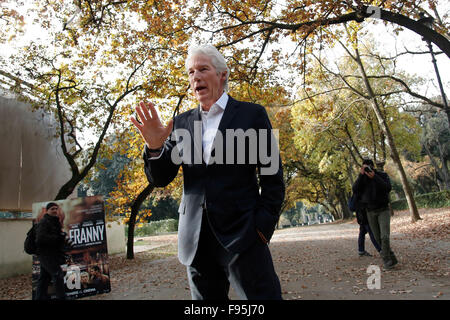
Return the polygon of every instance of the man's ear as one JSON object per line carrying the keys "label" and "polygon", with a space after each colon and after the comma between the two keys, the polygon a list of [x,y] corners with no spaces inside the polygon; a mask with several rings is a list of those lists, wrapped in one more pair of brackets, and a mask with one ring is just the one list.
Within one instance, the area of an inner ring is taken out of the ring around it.
{"label": "man's ear", "polygon": [[227,71],[223,71],[220,76],[221,80],[223,80],[225,82],[227,74]]}

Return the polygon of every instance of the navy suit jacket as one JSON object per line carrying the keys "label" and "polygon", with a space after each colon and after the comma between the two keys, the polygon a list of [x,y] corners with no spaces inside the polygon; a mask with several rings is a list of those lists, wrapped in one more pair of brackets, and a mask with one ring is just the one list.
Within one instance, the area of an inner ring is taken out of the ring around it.
{"label": "navy suit jacket", "polygon": [[[173,140],[169,137],[164,144],[160,159],[149,159],[149,151],[147,147],[144,152],[145,172],[149,181],[157,187],[165,187],[176,177],[180,166],[179,161],[173,161],[173,153],[180,154],[190,161],[181,162],[184,180],[183,195],[179,209],[178,248],[178,256],[181,263],[188,265],[192,263],[197,249],[204,209],[210,226],[220,243],[230,252],[241,253],[256,241],[270,240],[276,227],[285,193],[281,161],[278,148],[273,148],[272,153],[278,160],[278,165],[273,174],[258,174],[262,168],[271,166],[258,156],[256,162],[251,158],[250,149],[257,147],[259,152],[260,140],[267,139],[266,143],[270,146],[271,135],[261,135],[259,129],[266,129],[270,133],[272,128],[266,110],[261,105],[237,101],[230,96],[218,129],[222,135],[222,139],[216,135],[211,158],[219,154],[218,150],[222,150],[224,160],[206,165],[202,159],[201,115],[198,108],[192,109],[177,116],[174,121],[174,132],[189,133],[194,139],[190,140],[178,137]],[[232,138],[227,139],[226,129],[241,129],[245,132],[252,128],[256,134],[257,140],[245,139],[245,160],[243,164],[237,151],[237,142],[230,148],[228,144]],[[189,144],[189,151],[185,148]],[[258,232],[262,233],[262,238]]]}

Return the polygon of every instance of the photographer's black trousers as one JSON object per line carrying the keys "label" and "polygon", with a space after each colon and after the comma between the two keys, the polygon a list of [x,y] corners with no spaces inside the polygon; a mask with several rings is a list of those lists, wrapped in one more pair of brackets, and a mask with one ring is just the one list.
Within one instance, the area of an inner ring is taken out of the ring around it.
{"label": "photographer's black trousers", "polygon": [[56,298],[60,300],[65,300],[64,274],[59,263],[60,262],[58,258],[53,256],[39,255],[40,267],[40,273],[37,285],[36,294],[36,300],[46,300],[50,299],[48,292],[48,288],[52,280],[55,286],[56,294]]}

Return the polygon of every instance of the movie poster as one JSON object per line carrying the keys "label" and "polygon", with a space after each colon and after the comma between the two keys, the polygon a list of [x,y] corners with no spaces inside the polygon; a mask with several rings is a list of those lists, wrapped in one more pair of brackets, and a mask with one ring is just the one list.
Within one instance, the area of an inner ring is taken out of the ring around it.
{"label": "movie poster", "polygon": [[[37,203],[33,203],[33,223],[38,223],[41,218],[45,215],[47,204],[51,202],[55,203],[59,206],[58,211],[58,216],[63,227],[62,231],[66,233],[71,241],[67,241],[66,250],[66,262],[61,266],[64,273],[64,279],[66,299],[76,299],[81,297],[110,292],[111,290],[110,283],[104,205],[102,196],[91,196],[81,198],[52,201]],[[39,261],[37,256],[33,255],[32,282],[33,297],[35,296],[40,270]],[[55,290],[50,284],[48,293],[51,298],[55,298]]]}

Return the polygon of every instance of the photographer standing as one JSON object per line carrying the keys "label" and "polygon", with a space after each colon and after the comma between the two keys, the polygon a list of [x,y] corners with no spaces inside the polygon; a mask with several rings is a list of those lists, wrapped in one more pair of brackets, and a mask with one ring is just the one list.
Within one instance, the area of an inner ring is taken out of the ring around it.
{"label": "photographer standing", "polygon": [[366,158],[363,162],[359,175],[352,188],[353,192],[361,195],[360,202],[362,208],[366,210],[369,224],[377,242],[381,245],[381,255],[385,269],[390,269],[398,263],[396,258],[390,247],[390,222],[389,193],[391,190],[391,185],[389,177],[385,172],[378,171],[374,168],[374,164],[372,160]]}
{"label": "photographer standing", "polygon": [[55,286],[57,299],[61,300],[65,300],[64,273],[60,266],[65,262],[64,246],[66,234],[62,231],[62,227],[60,219],[61,211],[57,203],[49,202],[46,207],[46,213],[38,223],[36,231],[36,239],[37,253],[40,264],[40,273],[36,290],[36,300],[44,300],[49,299],[47,292],[50,282],[53,281]]}

